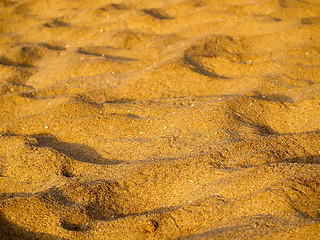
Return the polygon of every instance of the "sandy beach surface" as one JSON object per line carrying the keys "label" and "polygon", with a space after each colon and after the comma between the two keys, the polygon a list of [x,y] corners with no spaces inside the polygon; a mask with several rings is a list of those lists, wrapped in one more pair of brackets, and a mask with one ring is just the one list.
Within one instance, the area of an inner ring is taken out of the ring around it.
{"label": "sandy beach surface", "polygon": [[63,240],[152,239],[320,239],[320,0],[314,0],[84,0],[0,0],[0,240],[57,239]]}

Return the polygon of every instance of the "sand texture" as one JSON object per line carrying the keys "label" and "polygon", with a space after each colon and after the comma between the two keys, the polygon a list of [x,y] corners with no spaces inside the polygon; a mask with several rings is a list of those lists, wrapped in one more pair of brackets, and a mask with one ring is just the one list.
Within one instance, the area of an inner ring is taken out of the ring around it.
{"label": "sand texture", "polygon": [[90,0],[0,0],[0,239],[9,240],[58,239],[62,240],[173,239],[320,239],[320,0]]}

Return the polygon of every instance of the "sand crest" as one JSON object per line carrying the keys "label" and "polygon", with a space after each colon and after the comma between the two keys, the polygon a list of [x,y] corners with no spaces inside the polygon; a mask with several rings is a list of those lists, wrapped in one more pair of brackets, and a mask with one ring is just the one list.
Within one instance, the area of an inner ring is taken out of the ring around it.
{"label": "sand crest", "polygon": [[178,0],[149,1],[63,0],[0,0],[0,239],[7,239],[200,239],[320,239],[320,230],[320,4],[318,0]]}

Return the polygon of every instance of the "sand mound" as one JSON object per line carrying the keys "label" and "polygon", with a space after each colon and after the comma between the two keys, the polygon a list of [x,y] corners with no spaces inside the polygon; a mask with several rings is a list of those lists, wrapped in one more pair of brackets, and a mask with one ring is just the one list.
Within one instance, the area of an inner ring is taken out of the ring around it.
{"label": "sand mound", "polygon": [[236,0],[104,1],[25,0],[21,1],[0,0],[0,239],[247,239],[319,239],[320,193],[320,77],[320,3],[316,0]]}

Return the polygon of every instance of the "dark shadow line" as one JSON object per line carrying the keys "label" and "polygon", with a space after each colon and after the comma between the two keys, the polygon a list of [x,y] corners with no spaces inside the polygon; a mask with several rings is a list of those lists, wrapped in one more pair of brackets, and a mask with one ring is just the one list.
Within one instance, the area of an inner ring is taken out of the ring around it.
{"label": "dark shadow line", "polygon": [[63,51],[67,49],[66,48],[62,46],[52,44],[46,43],[39,43],[39,45],[51,50],[59,51]]}
{"label": "dark shadow line", "polygon": [[137,61],[137,59],[130,58],[119,56],[110,55],[102,54],[95,53],[83,50],[84,49],[80,49],[76,52],[87,55],[102,57],[105,58],[106,61],[115,62],[122,63],[120,62],[127,61]]}
{"label": "dark shadow line", "polygon": [[21,63],[15,62],[9,59],[5,56],[0,56],[0,64],[6,66],[16,67],[31,68],[35,68],[35,66],[31,64],[23,63]]}
{"label": "dark shadow line", "polygon": [[44,24],[44,26],[49,28],[60,27],[69,27],[70,25],[70,23],[63,22],[58,20],[54,20],[54,21]]}
{"label": "dark shadow line", "polygon": [[232,110],[230,114],[233,117],[237,120],[250,127],[255,129],[259,131],[259,133],[263,136],[273,135],[277,135],[279,134],[270,127],[266,125],[259,124],[255,122],[251,119],[236,111]]}
{"label": "dark shadow line", "polygon": [[158,9],[154,9],[154,8],[152,9],[143,9],[142,11],[147,14],[157,19],[162,20],[168,20],[175,19],[166,13]]}
{"label": "dark shadow line", "polygon": [[190,66],[189,69],[196,73],[200,74],[204,76],[211,77],[219,79],[230,79],[227,77],[219,75],[213,71],[211,71],[207,70],[207,69],[192,58],[193,57],[188,56],[188,54],[184,54],[183,59],[183,60],[186,64]]}
{"label": "dark shadow line", "polygon": [[120,4],[113,3],[109,4],[105,7],[99,8],[103,11],[118,10],[118,11],[123,10],[128,10],[130,9],[129,6],[128,6],[124,4]]}
{"label": "dark shadow line", "polygon": [[96,150],[84,144],[70,143],[58,140],[54,135],[48,134],[37,134],[31,136],[38,140],[38,147],[48,147],[53,149],[69,157],[78,161],[102,165],[112,165],[121,163],[121,161],[106,159],[99,154]]}
{"label": "dark shadow line", "polygon": [[134,119],[141,119],[141,117],[137,115],[133,114],[125,114],[113,113],[108,115],[115,116],[123,116]]}

